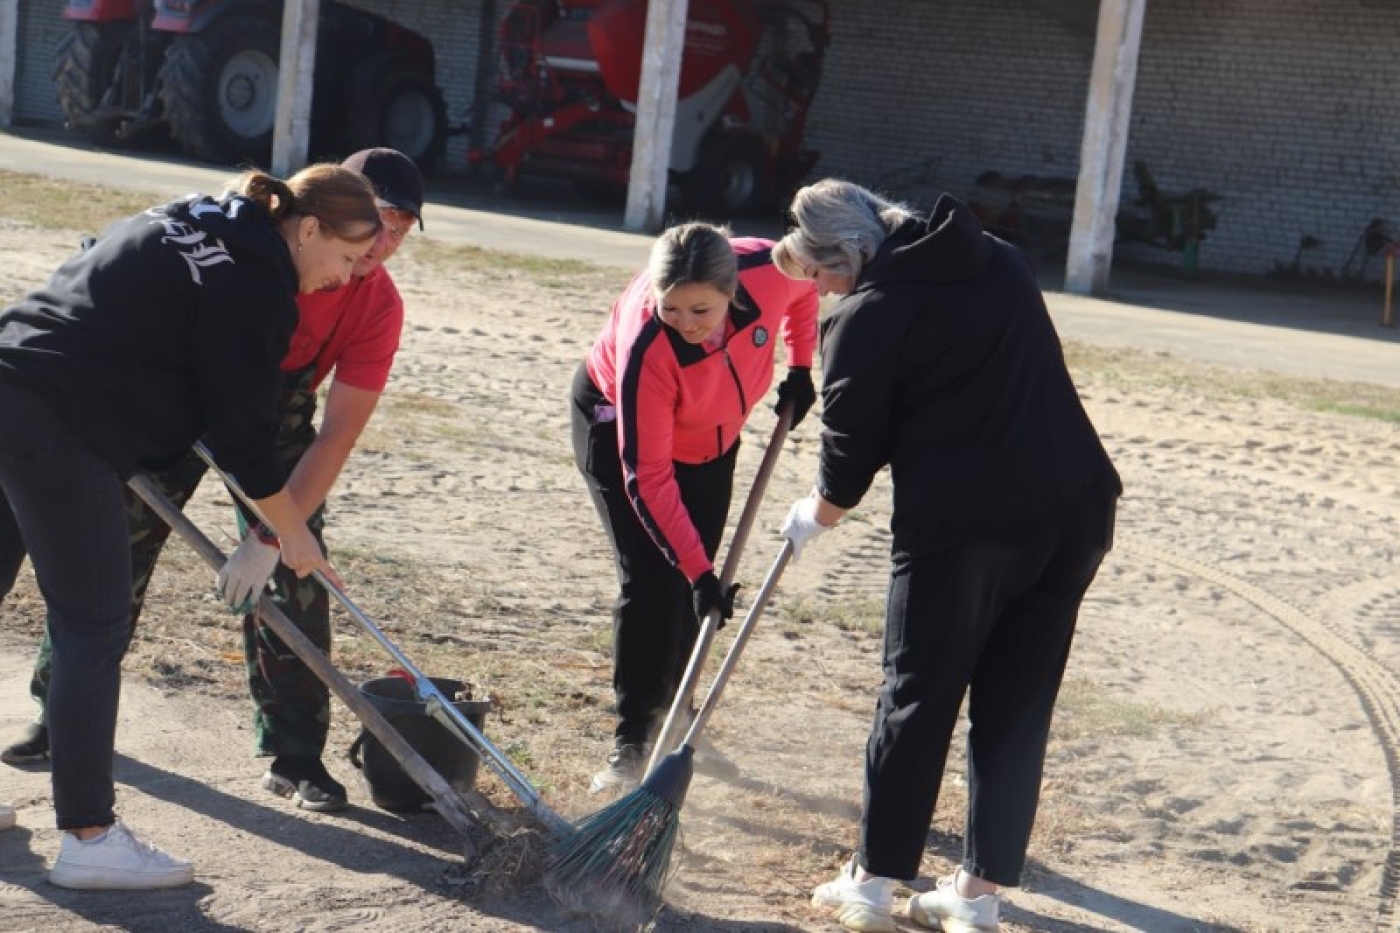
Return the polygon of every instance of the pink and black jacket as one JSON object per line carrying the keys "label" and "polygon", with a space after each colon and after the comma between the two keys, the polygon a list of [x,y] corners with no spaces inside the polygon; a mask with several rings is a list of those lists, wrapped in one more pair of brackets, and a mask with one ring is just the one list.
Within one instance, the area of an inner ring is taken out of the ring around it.
{"label": "pink and black jacket", "polygon": [[661,320],[646,272],[637,275],[614,304],[608,322],[588,354],[586,365],[590,378],[615,409],[625,488],[639,519],[670,562],[693,581],[712,566],[682,501],[674,477],[674,463],[699,464],[721,457],[736,443],[747,417],[772,386],[776,336],[785,343],[788,367],[811,367],[817,339],[818,295],[813,283],[788,279],[771,264],[771,240],[737,238],[730,240],[739,262],[740,289],[730,307],[724,344],[717,349],[690,344]]}

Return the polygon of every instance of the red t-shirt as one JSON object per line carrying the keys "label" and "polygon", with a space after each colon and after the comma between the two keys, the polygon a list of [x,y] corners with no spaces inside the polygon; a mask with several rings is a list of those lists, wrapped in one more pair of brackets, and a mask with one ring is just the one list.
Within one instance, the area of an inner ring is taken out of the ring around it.
{"label": "red t-shirt", "polygon": [[400,338],[404,315],[403,302],[388,272],[381,265],[367,276],[352,278],[350,283],[336,290],[298,295],[299,321],[280,369],[284,372],[296,371],[316,362],[314,385],[318,386],[334,368],[336,381],[371,392],[381,392],[385,387]]}

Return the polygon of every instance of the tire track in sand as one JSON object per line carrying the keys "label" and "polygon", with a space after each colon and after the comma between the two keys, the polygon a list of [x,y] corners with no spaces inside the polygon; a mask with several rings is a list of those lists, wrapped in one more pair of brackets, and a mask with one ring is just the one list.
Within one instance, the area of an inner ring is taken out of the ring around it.
{"label": "tire track in sand", "polygon": [[[1377,930],[1400,930],[1395,906],[1400,889],[1400,680],[1353,641],[1328,624],[1308,614],[1283,599],[1215,567],[1144,544],[1127,540],[1119,542],[1120,549],[1141,558],[1162,564],[1214,584],[1255,605],[1330,661],[1358,696],[1382,748],[1390,778],[1392,795],[1390,848],[1378,893]],[[1377,587],[1366,587],[1367,593],[1353,592],[1351,598],[1365,597]],[[1376,585],[1394,588],[1388,581]]]}

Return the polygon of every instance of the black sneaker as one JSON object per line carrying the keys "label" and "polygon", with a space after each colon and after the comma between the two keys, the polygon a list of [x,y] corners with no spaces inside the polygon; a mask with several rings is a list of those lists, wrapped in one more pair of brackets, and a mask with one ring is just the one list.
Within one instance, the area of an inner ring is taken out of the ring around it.
{"label": "black sneaker", "polygon": [[595,774],[591,780],[590,793],[598,793],[612,789],[628,792],[636,788],[639,784],[650,754],[650,745],[636,744],[623,744],[616,747],[608,756],[607,767]]}
{"label": "black sneaker", "polygon": [[31,723],[25,730],[21,737],[0,752],[0,762],[11,765],[25,765],[43,761],[49,759],[49,738],[46,725],[41,723]]}
{"label": "black sneaker", "polygon": [[345,808],[347,804],[346,788],[330,776],[318,756],[306,755],[280,755],[274,759],[269,769],[262,779],[263,788],[285,798],[291,798],[298,807],[319,812],[333,811]]}

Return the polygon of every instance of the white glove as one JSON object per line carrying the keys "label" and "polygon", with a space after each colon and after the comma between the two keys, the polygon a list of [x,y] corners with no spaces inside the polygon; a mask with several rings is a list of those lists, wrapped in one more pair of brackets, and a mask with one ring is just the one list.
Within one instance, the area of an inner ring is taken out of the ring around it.
{"label": "white glove", "polygon": [[794,560],[799,559],[803,548],[808,541],[826,531],[830,526],[821,524],[816,517],[818,502],[813,495],[793,503],[781,527],[781,535],[788,539],[792,547],[792,556]]}
{"label": "white glove", "polygon": [[218,574],[217,581],[218,592],[235,614],[244,615],[251,611],[274,572],[280,559],[280,548],[261,543],[255,533],[250,531]]}

